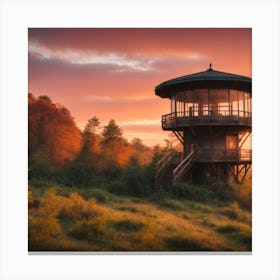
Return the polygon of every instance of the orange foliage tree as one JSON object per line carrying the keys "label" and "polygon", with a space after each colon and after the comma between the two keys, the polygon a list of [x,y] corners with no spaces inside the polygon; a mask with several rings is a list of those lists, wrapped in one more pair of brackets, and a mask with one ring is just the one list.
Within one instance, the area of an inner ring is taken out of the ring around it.
{"label": "orange foliage tree", "polygon": [[36,98],[31,94],[28,95],[28,133],[29,163],[34,166],[43,168],[50,167],[54,168],[58,166],[62,166],[75,158],[81,147],[81,134],[74,121],[69,111],[64,107],[57,104],[54,104],[48,96],[41,96]]}
{"label": "orange foliage tree", "polygon": [[[100,125],[99,119],[95,116],[89,119],[82,132],[77,127],[69,111],[64,107],[58,104],[53,103],[51,99],[47,96],[40,96],[36,98],[31,94],[28,95],[28,126],[29,164],[30,176],[54,179],[59,179],[61,182],[77,186],[90,186],[95,185],[100,182],[122,179],[129,181],[135,177],[139,183],[142,175],[145,170],[141,167],[148,166],[151,162],[154,154],[152,149],[144,145],[140,138],[134,138],[130,144],[123,136],[122,130],[113,118],[108,124],[103,127],[103,131],[99,134],[97,132]],[[127,173],[131,174],[126,178],[123,174]]]}

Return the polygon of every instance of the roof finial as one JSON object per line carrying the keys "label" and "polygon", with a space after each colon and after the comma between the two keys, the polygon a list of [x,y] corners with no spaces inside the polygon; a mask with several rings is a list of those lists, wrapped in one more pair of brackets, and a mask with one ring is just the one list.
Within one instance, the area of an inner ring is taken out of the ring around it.
{"label": "roof finial", "polygon": [[208,71],[212,71],[213,70],[212,67],[212,63],[210,61],[209,66],[209,67]]}

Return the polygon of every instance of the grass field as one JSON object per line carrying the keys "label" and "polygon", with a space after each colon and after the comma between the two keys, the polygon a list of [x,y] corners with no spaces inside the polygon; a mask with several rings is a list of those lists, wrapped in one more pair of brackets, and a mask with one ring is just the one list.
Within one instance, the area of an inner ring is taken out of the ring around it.
{"label": "grass field", "polygon": [[250,211],[240,207],[237,202],[219,202],[211,203],[192,201],[185,199],[176,199],[168,195],[154,195],[144,198],[139,198],[114,195],[102,189],[73,189],[57,185],[53,186],[40,188],[29,185],[29,251],[36,251],[164,251],[251,251],[251,215]]}

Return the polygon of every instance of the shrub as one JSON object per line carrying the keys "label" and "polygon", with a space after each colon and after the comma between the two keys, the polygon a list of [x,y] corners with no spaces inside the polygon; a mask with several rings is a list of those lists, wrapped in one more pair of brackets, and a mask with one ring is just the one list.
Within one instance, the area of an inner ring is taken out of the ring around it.
{"label": "shrub", "polygon": [[28,208],[38,208],[39,206],[39,201],[38,199],[34,199],[31,189],[30,191],[29,189],[28,194]]}
{"label": "shrub", "polygon": [[98,211],[96,207],[95,206],[95,200],[93,199],[86,201],[80,196],[76,193],[71,193],[69,199],[66,199],[61,207],[59,212],[58,215],[59,218],[65,220],[75,220],[84,219],[88,220],[93,217],[97,215]]}
{"label": "shrub", "polygon": [[29,180],[30,185],[32,186],[32,190],[33,194],[37,194],[39,196],[43,196],[41,195],[45,194],[46,190],[51,188],[55,189],[55,191],[58,195],[67,196],[72,192],[74,188],[60,184],[53,180],[33,178],[34,179]]}
{"label": "shrub", "polygon": [[227,225],[222,225],[217,228],[217,230],[218,232],[227,234],[230,233],[235,233],[240,231],[240,228],[234,225],[230,224],[225,224]]}
{"label": "shrub", "polygon": [[174,186],[171,190],[172,195],[177,198],[184,198],[190,200],[204,202],[209,202],[221,205],[230,202],[236,201],[241,206],[247,209],[251,209],[251,184],[252,183],[248,182],[243,184],[234,184],[216,183],[209,185],[193,185],[186,183],[179,183]]}
{"label": "shrub", "polygon": [[166,198],[159,199],[157,203],[161,206],[161,207],[166,208],[173,210],[184,210],[184,206],[178,201],[170,199],[165,197]]}
{"label": "shrub", "polygon": [[208,246],[204,246],[200,240],[190,239],[189,239],[185,237],[177,236],[173,236],[175,237],[170,237],[165,240],[167,246],[169,250],[174,251],[206,251],[210,249]]}
{"label": "shrub", "polygon": [[251,250],[252,248],[252,236],[250,231],[243,231],[241,232],[237,235],[235,237],[237,241],[238,242],[243,245],[245,245],[248,250]]}
{"label": "shrub", "polygon": [[211,185],[211,189],[215,194],[216,197],[221,200],[226,201],[232,201],[232,202],[236,201],[240,204],[239,205],[247,209],[251,209],[252,201],[252,193],[251,182],[245,182],[247,183],[239,184],[225,184],[219,183]]}
{"label": "shrub", "polygon": [[231,203],[228,207],[224,208],[221,212],[225,215],[231,219],[237,219],[241,217],[242,215],[242,211],[239,206],[238,204],[239,203],[235,201]]}
{"label": "shrub", "polygon": [[126,232],[137,231],[143,228],[144,226],[144,224],[140,222],[137,222],[130,220],[127,219],[125,220],[114,222],[112,222],[112,226],[116,229],[120,231]]}
{"label": "shrub", "polygon": [[56,216],[57,212],[57,202],[55,190],[52,188],[45,192],[46,193],[40,202],[40,206],[37,211],[35,215],[29,216],[28,226],[29,244],[29,250],[40,249],[52,249],[52,248],[56,242],[56,239],[62,234],[62,230],[58,220]]}
{"label": "shrub", "polygon": [[108,191],[117,195],[125,195],[139,197],[143,197],[148,195],[152,193],[152,189],[149,184],[149,177],[145,176],[145,171],[139,166],[135,167],[129,167],[125,169],[121,178],[114,180],[113,181],[108,183],[107,187]]}
{"label": "shrub", "polygon": [[103,223],[95,220],[96,221],[86,222],[79,222],[76,224],[74,226],[69,232],[68,235],[76,239],[91,242],[96,241],[103,237],[105,233],[105,227]]}
{"label": "shrub", "polygon": [[145,196],[151,193],[151,188],[150,188],[148,179],[145,174],[144,170],[139,166],[135,166],[137,167],[131,167],[127,168],[123,175],[122,180],[123,181],[125,186],[126,186],[127,195],[135,196],[140,197]]}
{"label": "shrub", "polygon": [[89,189],[82,193],[83,195],[84,196],[88,198],[93,197],[97,200],[97,202],[101,203],[105,203],[111,200],[111,194],[102,189],[98,189],[94,188],[95,189]]}
{"label": "shrub", "polygon": [[137,208],[130,206],[121,206],[117,208],[117,210],[122,211],[127,211],[133,213],[145,213],[145,211],[138,210]]}
{"label": "shrub", "polygon": [[106,187],[108,191],[114,194],[119,195],[123,195],[127,194],[127,189],[124,183],[120,180],[114,180],[110,182],[109,182]]}
{"label": "shrub", "polygon": [[176,197],[177,198],[184,198],[190,200],[206,202],[208,201],[212,201],[215,195],[214,194],[209,188],[202,186],[197,185],[197,186],[185,183],[178,183],[171,189],[172,195]]}
{"label": "shrub", "polygon": [[231,187],[233,191],[233,194],[234,198],[240,205],[241,206],[247,209],[251,209],[252,205],[252,187],[251,182],[246,182],[240,185],[238,184],[233,184]]}

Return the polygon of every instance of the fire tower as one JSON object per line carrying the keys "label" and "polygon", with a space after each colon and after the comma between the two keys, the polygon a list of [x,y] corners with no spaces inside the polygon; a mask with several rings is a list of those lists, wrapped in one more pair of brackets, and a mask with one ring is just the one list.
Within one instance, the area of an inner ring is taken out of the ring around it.
{"label": "fire tower", "polygon": [[161,97],[170,99],[171,112],[162,116],[162,129],[172,131],[183,145],[184,149],[183,155],[180,162],[174,161],[174,157],[171,152],[167,153],[157,164],[156,171],[156,188],[159,189],[169,188],[173,184],[183,179],[190,180],[196,180],[206,182],[214,182],[220,180],[227,180],[231,174],[235,182],[242,183],[251,165],[251,146],[244,148],[244,144],[251,133],[252,121],[252,110],[251,101],[252,97],[251,82],[251,78],[239,75],[222,72],[214,70],[210,63],[210,67],[205,71],[180,77],[166,81],[158,85],[155,89],[155,94]]}

